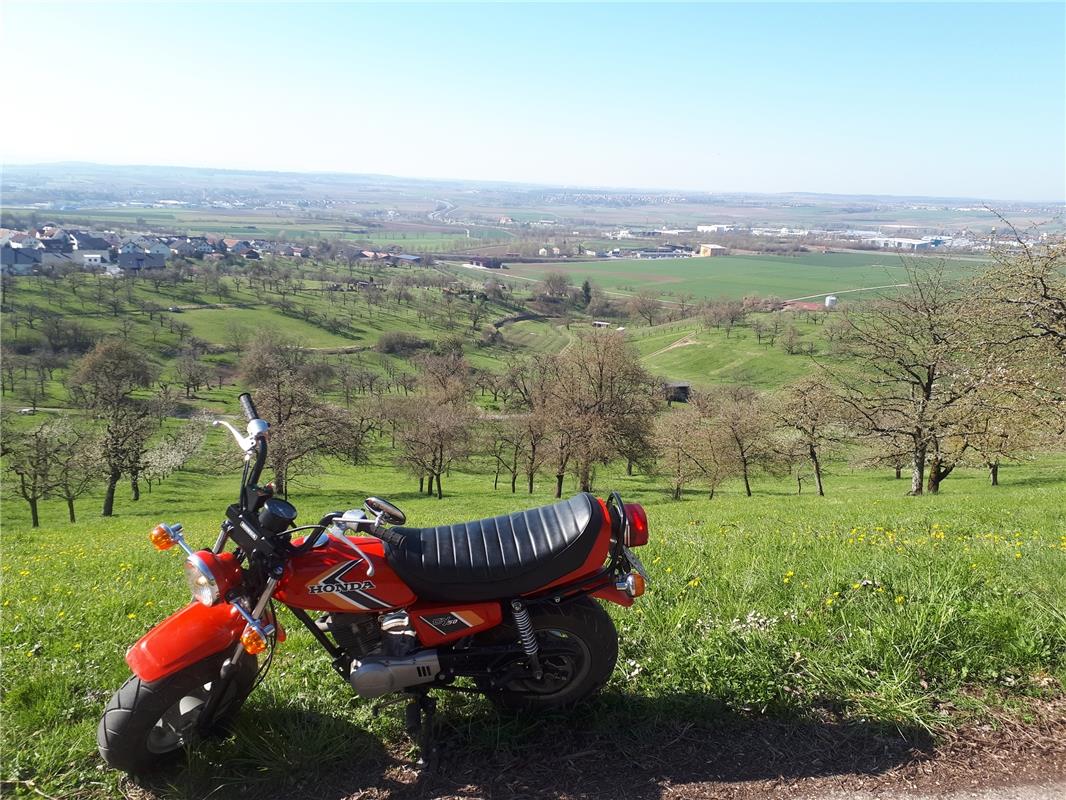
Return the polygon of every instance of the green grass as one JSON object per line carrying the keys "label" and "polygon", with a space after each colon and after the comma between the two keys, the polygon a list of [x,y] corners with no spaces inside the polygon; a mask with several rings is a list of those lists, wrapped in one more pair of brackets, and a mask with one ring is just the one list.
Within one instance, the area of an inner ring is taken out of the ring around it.
{"label": "green grass", "polygon": [[556,353],[563,349],[573,339],[573,334],[568,331],[565,326],[556,322],[535,320],[526,320],[507,325],[502,329],[505,341],[518,348],[527,351],[537,353]]}
{"label": "green grass", "polygon": [[[648,509],[653,539],[641,553],[653,577],[649,593],[630,610],[611,609],[622,638],[620,665],[603,696],[575,714],[586,729],[609,731],[622,724],[638,738],[664,722],[713,724],[717,714],[806,718],[832,707],[848,718],[902,729],[947,727],[990,709],[1024,708],[1026,698],[1060,692],[1066,671],[1066,519],[1061,501],[1066,484],[1066,461],[1060,456],[1002,470],[1003,486],[990,488],[979,470],[959,470],[948,479],[940,496],[906,498],[904,481],[831,464],[825,498],[795,495],[790,481],[758,478],[753,499],[729,485],[712,502],[696,492],[680,503],[668,500],[661,480],[606,469],[598,479],[600,493],[614,487]],[[94,733],[104,703],[128,674],[122,653],[139,636],[187,599],[178,555],[153,551],[145,534],[155,522],[181,520],[194,544],[210,543],[235,484],[235,460],[225,478],[196,467],[179,473],[134,504],[121,490],[115,518],[99,519],[98,496],[79,503],[80,523],[69,525],[59,503],[44,504],[42,529],[30,530],[24,505],[5,501],[0,629],[5,665],[3,676],[3,779],[31,781],[52,796],[109,797],[117,793],[117,774],[98,771]],[[245,707],[235,738],[207,746],[168,776],[167,797],[201,797],[220,786],[285,786],[352,763],[377,759],[404,742],[396,712],[376,717],[332,673],[313,640],[286,614],[290,637],[280,648],[274,671]],[[427,525],[511,511],[550,501],[548,479],[539,480],[534,497],[491,491],[491,475],[456,472],[446,478],[443,502],[418,496],[414,480],[389,468],[387,453],[378,452],[377,465],[354,469],[331,465],[292,488],[301,520],[317,518],[323,509],[353,507],[370,493],[381,493],[405,508],[413,525]],[[440,715],[455,745],[475,754],[522,740],[523,725],[498,717],[478,698],[446,697]],[[638,720],[626,711],[636,702],[645,711]],[[543,723],[566,728],[566,716]]]}
{"label": "green grass", "polygon": [[[850,291],[856,289],[905,283],[906,277],[899,256],[886,253],[855,254],[851,253],[809,254],[797,256],[725,256],[721,257],[654,260],[620,259],[604,261],[539,264],[508,264],[507,274],[537,279],[549,272],[563,272],[578,284],[586,278],[607,289],[632,293],[645,288],[653,289],[663,296],[691,293],[700,298],[717,297],[740,298],[748,295],[773,296],[789,299],[848,291],[844,298],[855,298],[871,294]],[[973,268],[972,262],[953,262],[959,272]]]}

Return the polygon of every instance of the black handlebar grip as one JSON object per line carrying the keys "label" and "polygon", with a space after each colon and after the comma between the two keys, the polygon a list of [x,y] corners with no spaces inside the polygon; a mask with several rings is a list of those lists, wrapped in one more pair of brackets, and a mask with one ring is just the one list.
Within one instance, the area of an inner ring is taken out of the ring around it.
{"label": "black handlebar grip", "polygon": [[249,393],[242,393],[238,399],[245,416],[249,422],[259,418],[251,396]]}

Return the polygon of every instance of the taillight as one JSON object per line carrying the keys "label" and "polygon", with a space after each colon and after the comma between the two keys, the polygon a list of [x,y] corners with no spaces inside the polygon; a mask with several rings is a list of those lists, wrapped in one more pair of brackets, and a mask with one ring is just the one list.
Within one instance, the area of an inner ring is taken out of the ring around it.
{"label": "taillight", "polygon": [[189,556],[184,565],[186,576],[193,599],[206,606],[213,605],[223,598],[241,582],[241,574],[239,564],[234,554],[226,552],[215,554],[208,550],[201,550]]}
{"label": "taillight", "polygon": [[646,512],[641,505],[627,502],[624,506],[629,522],[628,528],[624,533],[624,544],[628,547],[636,547],[646,545],[649,538],[649,530]]}

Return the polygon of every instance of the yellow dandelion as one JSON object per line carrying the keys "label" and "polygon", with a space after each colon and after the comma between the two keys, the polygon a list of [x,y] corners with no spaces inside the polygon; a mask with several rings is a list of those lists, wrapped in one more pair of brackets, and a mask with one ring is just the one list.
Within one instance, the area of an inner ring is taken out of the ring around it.
{"label": "yellow dandelion", "polygon": [[825,602],[825,604],[828,608],[828,606],[832,606],[834,602],[834,598],[827,598]]}
{"label": "yellow dandelion", "polygon": [[672,573],[672,567],[667,567],[665,571],[667,573]]}
{"label": "yellow dandelion", "polygon": [[902,605],[905,601],[905,597],[902,595],[897,595],[895,598],[895,603],[898,605]]}
{"label": "yellow dandelion", "polygon": [[137,615],[136,613],[130,613],[126,615],[128,619],[134,619],[138,616]]}

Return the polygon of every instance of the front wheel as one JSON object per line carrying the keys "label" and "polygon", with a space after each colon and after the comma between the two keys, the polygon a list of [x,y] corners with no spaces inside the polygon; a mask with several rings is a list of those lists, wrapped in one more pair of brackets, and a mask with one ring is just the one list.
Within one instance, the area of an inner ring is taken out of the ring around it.
{"label": "front wheel", "polygon": [[[142,774],[160,766],[196,739],[196,733],[201,707],[206,700],[213,681],[217,679],[226,654],[220,653],[197,662],[178,672],[156,681],[146,682],[134,675],[115,693],[106,708],[98,726],[97,738],[99,753],[110,766],[134,774]],[[225,696],[217,708],[213,727],[222,726],[232,718],[253,689],[258,669],[254,656],[242,655]]]}
{"label": "front wheel", "polygon": [[[540,679],[520,675],[509,677],[515,666],[514,661],[497,665],[497,670],[503,681],[478,680],[479,687],[495,705],[509,711],[545,711],[571,707],[598,691],[610,677],[617,659],[618,639],[612,620],[599,604],[587,598],[582,598],[560,607],[531,607],[530,612],[539,648],[539,660],[543,675]],[[512,625],[502,625],[489,633],[494,643],[513,642],[518,637]]]}

